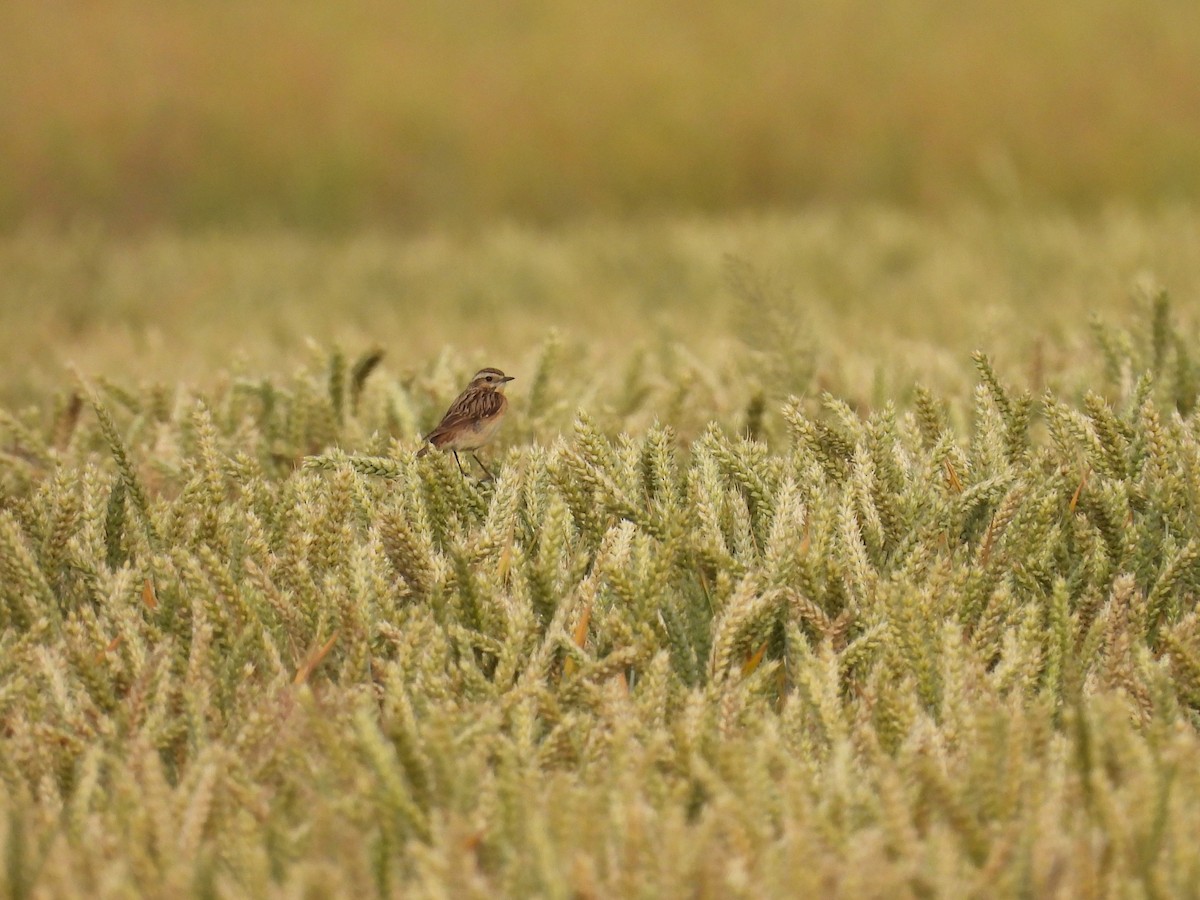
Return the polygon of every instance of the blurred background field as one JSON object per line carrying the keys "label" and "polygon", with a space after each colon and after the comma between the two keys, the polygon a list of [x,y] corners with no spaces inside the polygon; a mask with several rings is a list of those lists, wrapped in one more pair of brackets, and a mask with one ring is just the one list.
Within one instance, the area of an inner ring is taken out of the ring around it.
{"label": "blurred background field", "polygon": [[1160,287],[1170,290],[1183,317],[1200,287],[1200,215],[1190,206],[1147,212],[1120,206],[1087,216],[1030,211],[1002,213],[968,206],[936,215],[863,207],[778,214],[578,223],[549,230],[511,224],[464,232],[438,228],[414,237],[372,228],[340,237],[285,229],[191,235],[168,231],[133,236],[87,227],[60,234],[28,230],[0,239],[0,352],[7,361],[0,392],[6,404],[31,402],[71,381],[68,366],[137,383],[176,383],[203,388],[231,375],[293,369],[339,346],[352,357],[376,347],[386,350],[383,372],[399,380],[438,367],[445,391],[484,363],[524,376],[534,370],[549,334],[591,387],[574,402],[616,395],[645,351],[676,372],[659,377],[738,386],[739,397],[693,404],[692,417],[720,416],[766,386],[772,402],[831,389],[867,406],[903,397],[916,381],[964,396],[977,378],[969,355],[985,349],[1009,378],[1037,390],[1092,376],[1092,321],[1126,324]]}
{"label": "blurred background field", "polygon": [[1156,279],[1184,301],[1196,294],[1200,188],[1200,5],[1169,0],[1065,0],[1059,4],[901,2],[592,4],[574,0],[423,6],[378,1],[224,4],[13,0],[0,5],[0,344],[8,356],[3,397],[21,402],[62,381],[64,364],[147,379],[207,381],[223,370],[287,365],[310,338],[354,352],[379,343],[399,377],[447,352],[446,369],[471,368],[480,357],[517,371],[530,363],[550,329],[606,359],[637,344],[687,347],[698,370],[723,358],[729,343],[792,345],[797,362],[789,388],[842,387],[864,397],[918,379],[970,372],[970,351],[1004,342],[1014,370],[1031,373],[1068,353],[1093,313],[1120,313],[1139,279]]}
{"label": "blurred background field", "polygon": [[1200,5],[1180,0],[1086,0],[941,3],[937,0],[647,4],[536,0],[495,4],[396,4],[374,0],[231,3],[59,2],[11,0],[0,6],[0,225],[10,229],[35,221],[59,225],[84,217],[119,229],[268,223],[323,229],[488,222],[499,216],[543,223],[600,215],[786,208],[809,202],[876,201],[935,209],[968,195],[999,203],[1023,200],[1089,209],[1118,197],[1141,205],[1200,196]]}
{"label": "blurred background field", "polygon": [[[347,366],[377,350],[384,353],[365,402],[377,433],[297,432],[274,452],[293,460],[331,445],[406,457],[474,370],[492,364],[518,377],[511,390],[515,413],[493,452],[548,445],[571,432],[580,409],[605,433],[639,435],[662,423],[687,447],[713,423],[777,449],[788,443],[783,408],[792,397],[817,416],[828,392],[865,417],[890,406],[910,411],[921,385],[946,401],[956,433],[970,430],[978,375],[971,354],[982,350],[1014,389],[1080,399],[1091,390],[1113,401],[1129,396],[1141,369],[1120,359],[1157,359],[1155,302],[1166,289],[1181,338],[1169,374],[1159,373],[1163,401],[1188,411],[1195,391],[1193,299],[1200,288],[1200,214],[1189,205],[1149,212],[1114,206],[1090,216],[961,208],[937,214],[860,207],[775,214],[578,223],[547,229],[509,224],[474,230],[432,229],[417,237],[374,228],[338,236],[293,230],[125,235],[89,228],[58,234],[29,230],[0,239],[0,351],[8,362],[0,379],[0,403],[33,431],[53,430],[84,379],[97,379],[118,403],[138,395],[131,408],[167,410],[193,396],[222,397],[280,389],[319,399],[345,382]],[[1103,337],[1115,327],[1141,336],[1137,353],[1127,338]]]}

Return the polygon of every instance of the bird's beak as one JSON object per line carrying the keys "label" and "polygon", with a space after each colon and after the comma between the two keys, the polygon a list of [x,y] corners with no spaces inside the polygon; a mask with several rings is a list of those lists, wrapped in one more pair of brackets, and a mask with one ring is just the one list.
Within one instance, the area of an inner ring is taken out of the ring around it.
{"label": "bird's beak", "polygon": [[515,380],[515,376],[506,376],[500,380],[503,382],[508,382],[514,380]]}

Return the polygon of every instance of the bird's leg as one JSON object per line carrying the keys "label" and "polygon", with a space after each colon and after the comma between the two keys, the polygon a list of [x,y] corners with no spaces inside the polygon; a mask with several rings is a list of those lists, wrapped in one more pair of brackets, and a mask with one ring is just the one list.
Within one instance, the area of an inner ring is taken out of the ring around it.
{"label": "bird's leg", "polygon": [[467,477],[467,473],[463,469],[456,450],[451,450],[461,475],[464,477]]}
{"label": "bird's leg", "polygon": [[495,480],[493,473],[485,466],[475,453],[473,450],[471,454],[480,467],[487,475],[490,480]]}

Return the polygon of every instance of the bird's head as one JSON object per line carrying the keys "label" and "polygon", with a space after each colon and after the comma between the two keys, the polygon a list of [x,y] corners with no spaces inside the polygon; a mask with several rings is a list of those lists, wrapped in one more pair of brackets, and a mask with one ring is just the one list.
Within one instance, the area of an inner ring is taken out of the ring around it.
{"label": "bird's head", "polygon": [[502,393],[508,381],[514,380],[512,376],[507,376],[500,370],[493,368],[485,368],[478,371],[473,377],[469,387],[473,389],[488,389]]}

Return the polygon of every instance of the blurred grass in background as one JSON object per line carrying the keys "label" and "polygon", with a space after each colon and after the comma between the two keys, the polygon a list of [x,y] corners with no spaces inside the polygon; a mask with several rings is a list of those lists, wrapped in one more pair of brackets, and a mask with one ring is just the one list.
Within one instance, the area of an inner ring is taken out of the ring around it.
{"label": "blurred grass in background", "polygon": [[[436,229],[417,237],[368,228],[344,236],[269,229],[246,233],[124,235],[82,227],[57,235],[30,229],[0,239],[0,354],[8,363],[0,377],[0,403],[31,403],[62,386],[65,366],[147,382],[211,385],[233,374],[289,371],[308,356],[323,360],[331,343],[355,356],[376,345],[386,348],[385,370],[402,380],[433,365],[448,376],[443,389],[485,363],[524,376],[536,369],[548,333],[557,331],[564,357],[598,375],[592,390],[619,396],[629,368],[656,359],[672,379],[705,390],[719,382],[737,385],[748,396],[765,386],[772,411],[789,395],[830,391],[867,407],[905,397],[916,380],[950,395],[975,383],[970,352],[984,348],[1009,375],[1034,389],[1065,389],[1057,374],[1072,369],[1093,317],[1114,321],[1129,314],[1130,298],[1153,295],[1160,283],[1186,304],[1200,292],[1200,211],[1190,206],[1146,212],[1113,206],[1091,216],[961,208],[935,215],[891,209],[812,209],[785,215],[682,216],[646,222],[581,222],[552,229],[507,224],[474,230]],[[747,398],[708,397],[694,403],[698,424]],[[621,426],[636,431],[647,423],[630,420]]]}
{"label": "blurred grass in background", "polygon": [[935,208],[966,193],[1006,201],[1014,197],[1085,207],[1115,195],[1139,203],[1200,197],[1200,4],[1175,0],[1085,0],[940,3],[936,0],[721,3],[600,4],[578,0],[432,5],[378,2],[98,3],[7,0],[0,16],[0,227],[97,217],[119,228],[270,223],[325,228],[485,221],[500,215],[545,223],[583,215],[731,209],[865,199]]}

